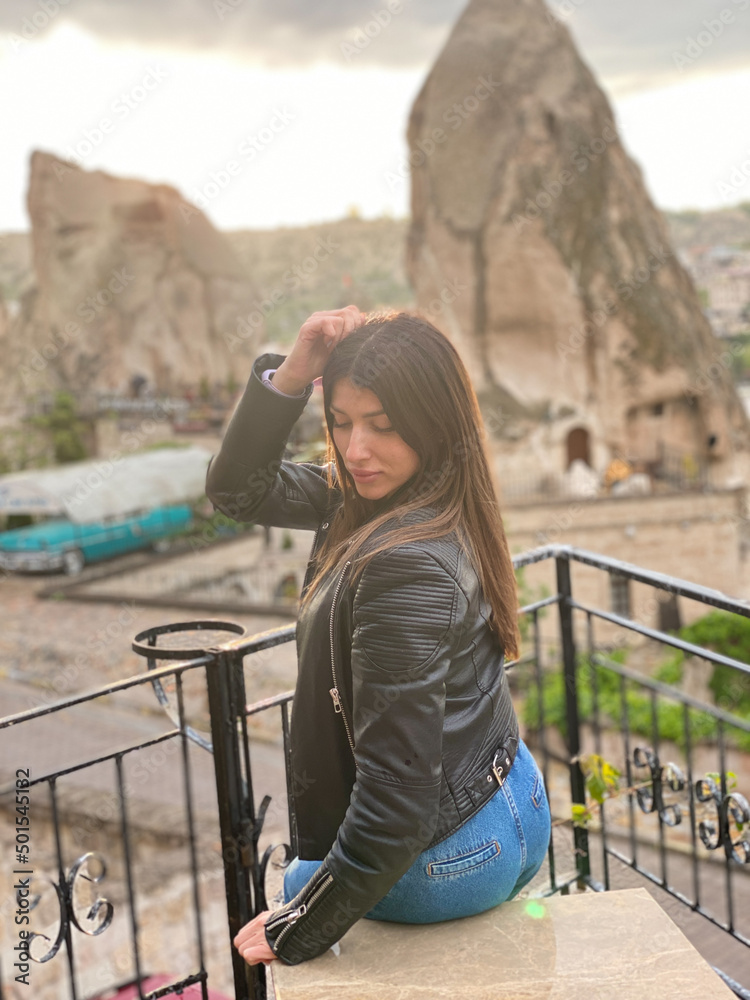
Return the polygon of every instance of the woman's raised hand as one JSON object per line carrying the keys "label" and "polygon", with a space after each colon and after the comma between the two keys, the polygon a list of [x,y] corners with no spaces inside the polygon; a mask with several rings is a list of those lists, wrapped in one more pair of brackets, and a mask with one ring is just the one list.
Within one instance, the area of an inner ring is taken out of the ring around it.
{"label": "woman's raised hand", "polygon": [[357,306],[350,305],[342,309],[315,312],[303,323],[296,340],[289,354],[273,376],[273,384],[281,391],[292,395],[302,392],[307,385],[322,374],[325,365],[333,349],[339,342],[366,320]]}

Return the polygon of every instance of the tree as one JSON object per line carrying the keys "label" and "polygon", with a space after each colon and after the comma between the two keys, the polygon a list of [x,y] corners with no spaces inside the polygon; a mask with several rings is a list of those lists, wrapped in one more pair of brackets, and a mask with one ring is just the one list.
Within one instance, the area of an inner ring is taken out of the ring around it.
{"label": "tree", "polygon": [[75,397],[67,391],[58,391],[47,414],[33,418],[33,424],[48,432],[51,438],[55,461],[59,464],[81,460],[88,457],[84,439],[85,425],[77,414]]}

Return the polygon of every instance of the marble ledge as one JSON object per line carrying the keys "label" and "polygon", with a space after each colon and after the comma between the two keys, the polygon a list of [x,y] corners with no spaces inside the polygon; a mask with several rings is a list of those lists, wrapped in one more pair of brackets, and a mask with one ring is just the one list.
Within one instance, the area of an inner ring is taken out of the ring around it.
{"label": "marble ledge", "polygon": [[532,899],[507,903],[487,913],[457,921],[423,926],[400,925],[361,920],[341,939],[339,955],[329,951],[315,960],[292,967],[274,961],[271,966],[275,1000],[479,1000],[640,1000],[737,1000],[645,888],[606,892]]}

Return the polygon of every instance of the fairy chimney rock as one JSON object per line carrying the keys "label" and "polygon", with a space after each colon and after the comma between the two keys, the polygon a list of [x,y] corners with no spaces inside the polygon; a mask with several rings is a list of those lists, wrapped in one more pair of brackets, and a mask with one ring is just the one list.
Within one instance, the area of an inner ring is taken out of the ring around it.
{"label": "fairy chimney rock", "polygon": [[510,449],[534,468],[549,461],[562,473],[577,457],[601,468],[617,453],[649,463],[668,451],[713,461],[727,480],[740,476],[748,446],[748,423],[726,367],[717,362],[723,350],[711,330],[693,284],[670,246],[666,224],[646,191],[640,169],[626,154],[610,104],[563,26],[541,0],[471,0],[413,103],[408,132],[412,178],[412,219],[407,262],[419,305],[454,340],[468,365],[498,449]]}
{"label": "fairy chimney rock", "polygon": [[134,378],[148,381],[157,392],[172,393],[184,386],[226,381],[236,368],[238,352],[250,356],[264,333],[260,328],[238,332],[238,322],[250,312],[256,298],[252,284],[227,239],[173,187],[111,176],[101,171],[90,172],[46,153],[33,153],[28,197],[36,286],[27,296],[11,334],[15,366],[27,391],[64,387],[78,393],[89,390],[125,390]]}

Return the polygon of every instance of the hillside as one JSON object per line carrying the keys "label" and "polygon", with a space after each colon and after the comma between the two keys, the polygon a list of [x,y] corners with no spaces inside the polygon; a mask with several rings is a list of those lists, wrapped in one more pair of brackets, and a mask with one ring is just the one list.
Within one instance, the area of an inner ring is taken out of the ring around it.
{"label": "hillside", "polygon": [[[355,301],[365,310],[389,305],[395,307],[412,305],[413,297],[405,274],[404,253],[409,220],[382,218],[374,220],[346,219],[308,226],[270,230],[237,230],[225,232],[265,299],[277,291],[278,304],[266,316],[267,340],[281,344],[287,342],[307,315],[316,309],[336,307]],[[726,244],[750,247],[750,202],[727,209],[707,212],[689,211],[665,213],[675,247],[679,250],[692,246]],[[8,301],[16,299],[33,284],[29,236],[24,233],[0,234],[0,295]],[[318,261],[313,256],[317,246]]]}
{"label": "hillside", "polygon": [[413,302],[404,267],[404,250],[408,221],[383,218],[375,220],[347,219],[305,227],[260,231],[237,230],[226,233],[247,270],[267,300],[275,293],[278,302],[272,310],[265,309],[267,337],[270,342],[287,343],[310,312],[325,308],[337,308],[353,302],[365,311],[377,308],[409,306]]}
{"label": "hillside", "polygon": [[679,250],[692,246],[710,246],[725,245],[736,246],[742,249],[750,249],[750,202],[745,202],[735,206],[721,210],[701,212],[694,210],[665,213],[675,247]]}

